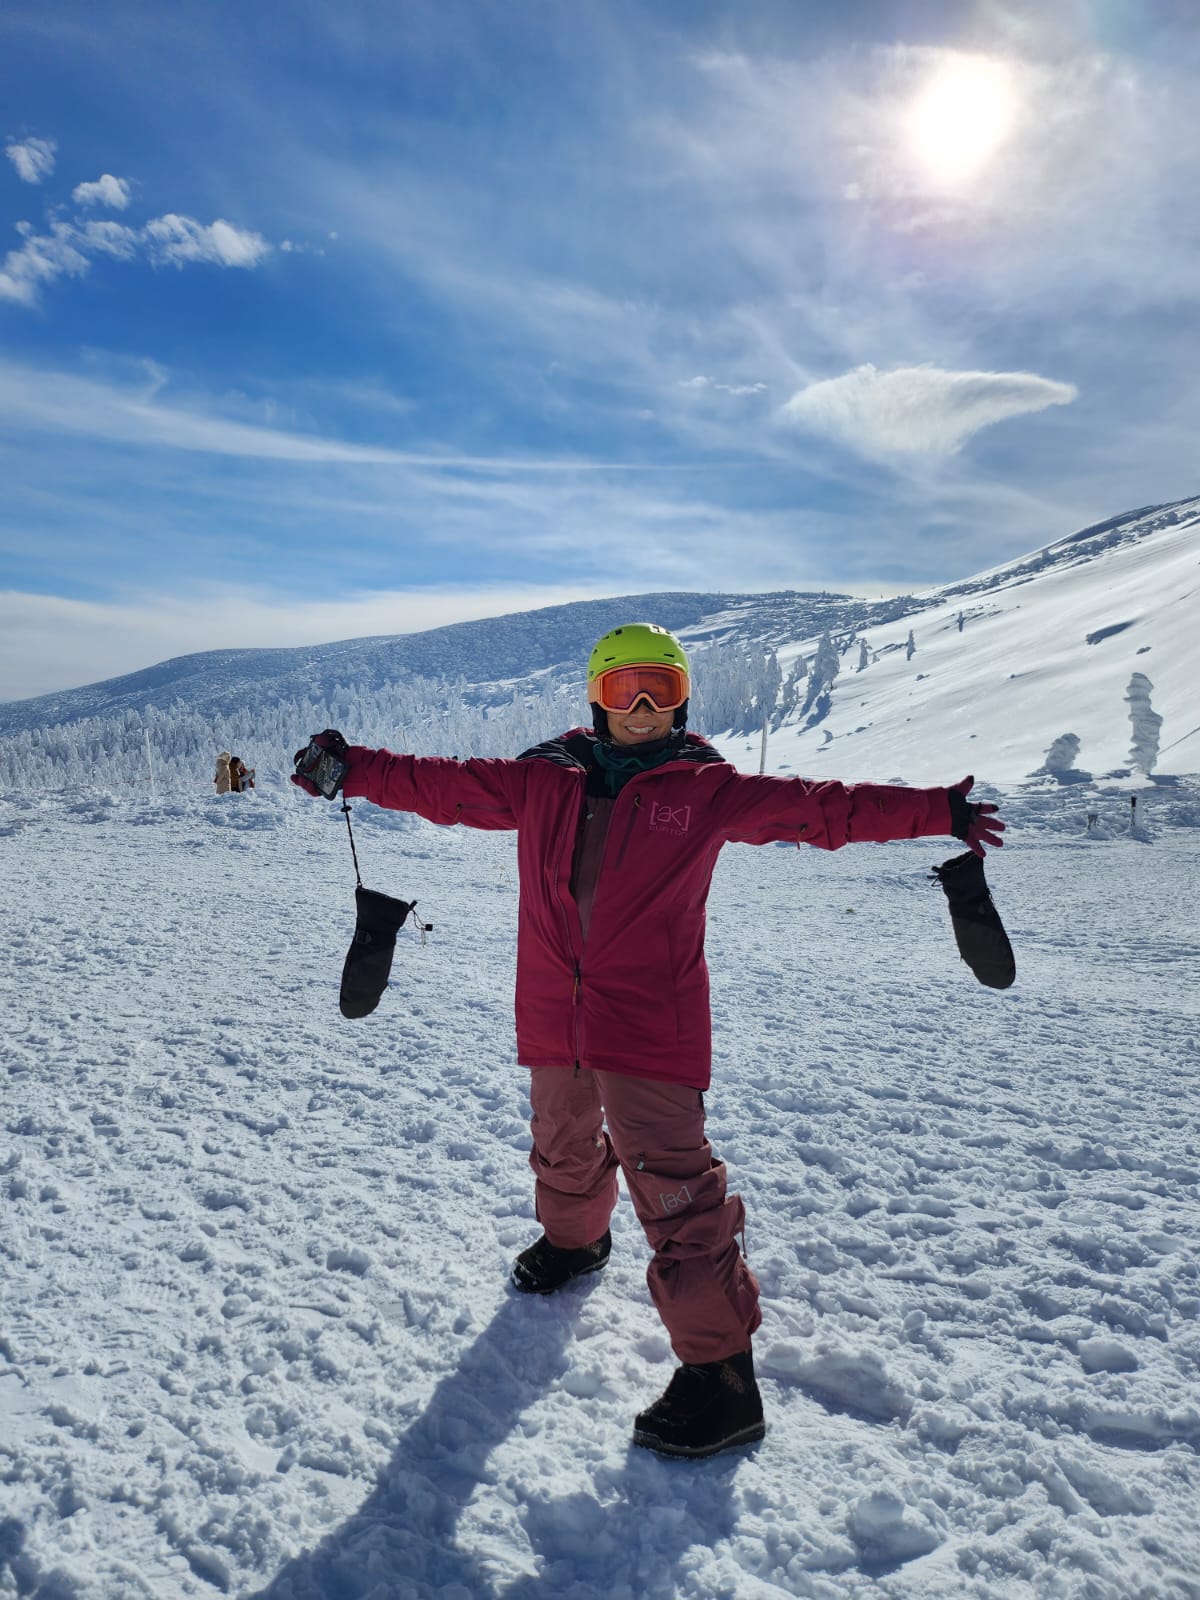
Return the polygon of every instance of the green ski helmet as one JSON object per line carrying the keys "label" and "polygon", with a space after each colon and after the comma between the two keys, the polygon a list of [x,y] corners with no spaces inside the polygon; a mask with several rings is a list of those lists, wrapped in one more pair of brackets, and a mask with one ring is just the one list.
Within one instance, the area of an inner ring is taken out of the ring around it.
{"label": "green ski helmet", "polygon": [[[685,677],[685,693],[690,692],[690,669],[686,652],[677,638],[665,628],[652,623],[628,623],[610,630],[599,639],[590,654],[587,669],[588,695],[596,730],[603,738],[608,732],[607,714],[596,699],[595,683],[600,674],[615,667],[650,665],[668,663],[680,669]],[[688,704],[686,699],[675,711],[674,728],[686,727]]]}

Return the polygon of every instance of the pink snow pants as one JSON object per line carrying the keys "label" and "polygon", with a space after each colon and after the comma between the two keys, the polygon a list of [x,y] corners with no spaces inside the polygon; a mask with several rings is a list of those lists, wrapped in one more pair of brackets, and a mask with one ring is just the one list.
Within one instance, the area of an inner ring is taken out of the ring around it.
{"label": "pink snow pants", "polygon": [[746,1216],[740,1197],[726,1193],[726,1171],[705,1136],[703,1098],[695,1088],[589,1069],[531,1068],[532,1148],[530,1163],[536,1177],[536,1214],[551,1244],[578,1249],[604,1235],[616,1203],[618,1165],[654,1254],[647,1272],[649,1290],[679,1361],[696,1364],[719,1360],[747,1348],[759,1323],[758,1284],[738,1248]]}

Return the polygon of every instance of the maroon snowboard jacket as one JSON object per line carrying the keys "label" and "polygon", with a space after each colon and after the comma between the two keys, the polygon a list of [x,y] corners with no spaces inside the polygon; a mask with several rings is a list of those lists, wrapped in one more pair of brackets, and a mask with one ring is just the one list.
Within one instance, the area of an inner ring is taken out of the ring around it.
{"label": "maroon snowboard jacket", "polygon": [[616,798],[596,884],[587,941],[569,885],[594,734],[580,727],[512,759],[417,757],[351,746],[344,793],[439,823],[518,832],[520,892],[515,1026],[519,1061],[528,1066],[582,1066],[708,1088],[711,1068],[709,989],[704,953],[705,905],[718,854],[725,843],[765,844],[787,840],[831,850],[852,842],[877,842],[951,833],[947,791],[742,774],[697,735],[689,734],[680,756],[628,780]]}

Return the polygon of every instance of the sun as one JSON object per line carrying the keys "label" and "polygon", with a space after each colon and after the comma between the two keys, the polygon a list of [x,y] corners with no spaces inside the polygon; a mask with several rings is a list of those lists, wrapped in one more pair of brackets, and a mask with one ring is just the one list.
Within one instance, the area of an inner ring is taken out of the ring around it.
{"label": "sun", "polygon": [[910,105],[903,120],[908,152],[925,175],[939,187],[958,188],[979,173],[1008,137],[1017,116],[1017,94],[1011,70],[1004,62],[984,57],[956,56],[939,66]]}

